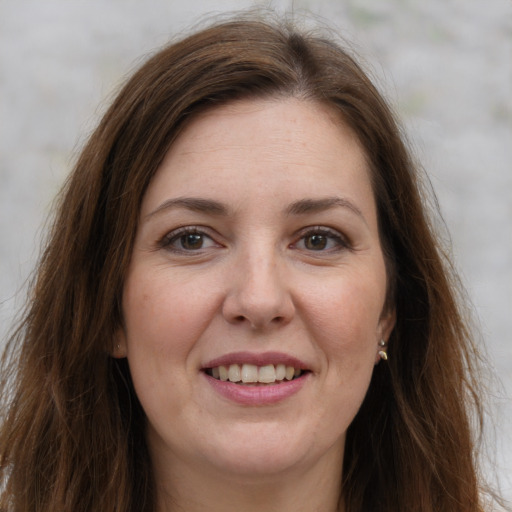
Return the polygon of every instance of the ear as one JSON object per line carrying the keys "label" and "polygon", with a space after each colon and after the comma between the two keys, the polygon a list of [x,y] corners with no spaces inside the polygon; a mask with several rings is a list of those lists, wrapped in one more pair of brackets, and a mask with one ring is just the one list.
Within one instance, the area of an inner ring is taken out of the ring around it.
{"label": "ear", "polygon": [[392,310],[383,313],[379,321],[377,333],[378,335],[379,341],[382,339],[388,343],[389,338],[394,327],[396,323],[396,310],[393,308]]}
{"label": "ear", "polygon": [[375,359],[375,365],[377,365],[381,359],[387,360],[387,349],[390,335],[396,323],[396,313],[395,309],[388,312],[383,313],[379,322],[376,334],[377,334],[377,351]]}
{"label": "ear", "polygon": [[119,327],[114,336],[113,342],[113,349],[111,353],[111,356],[118,359],[127,357],[127,348],[126,337],[123,327]]}

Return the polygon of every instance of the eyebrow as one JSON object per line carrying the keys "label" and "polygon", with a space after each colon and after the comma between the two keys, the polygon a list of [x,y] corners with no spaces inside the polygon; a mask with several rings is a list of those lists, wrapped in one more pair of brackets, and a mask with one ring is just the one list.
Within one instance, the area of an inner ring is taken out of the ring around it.
{"label": "eyebrow", "polygon": [[201,213],[205,213],[218,216],[227,216],[229,212],[225,205],[217,201],[208,199],[191,197],[181,197],[167,200],[161,204],[154,210],[145,217],[149,218],[163,211],[175,208],[182,208]]}
{"label": "eyebrow", "polygon": [[[220,202],[209,199],[193,197],[181,197],[166,200],[150,213],[146,215],[146,218],[150,218],[159,213],[170,209],[181,208],[197,212],[218,216],[228,216],[230,212],[226,205]],[[339,197],[329,197],[317,199],[304,199],[291,203],[285,210],[285,215],[302,215],[314,213],[318,213],[338,207],[347,208],[358,216],[366,223],[364,216],[359,208],[347,199]]]}
{"label": "eyebrow", "polygon": [[366,221],[362,212],[359,208],[350,201],[344,198],[338,197],[326,197],[328,198],[314,199],[304,199],[294,202],[286,210],[287,215],[300,215],[312,213],[318,213],[337,207],[347,208],[360,217],[366,224]]}

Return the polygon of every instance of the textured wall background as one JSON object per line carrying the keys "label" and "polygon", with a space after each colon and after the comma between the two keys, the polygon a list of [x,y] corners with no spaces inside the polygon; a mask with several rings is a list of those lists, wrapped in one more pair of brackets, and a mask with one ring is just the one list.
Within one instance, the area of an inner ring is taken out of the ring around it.
{"label": "textured wall background", "polygon": [[427,170],[437,192],[446,223],[451,231],[454,255],[479,316],[491,359],[504,388],[495,401],[497,469],[506,495],[512,498],[512,323],[512,65],[512,0],[306,0],[265,2],[206,0],[136,2],[132,0],[0,0],[0,335],[4,334],[23,298],[23,284],[32,269],[37,253],[42,225],[52,199],[70,168],[70,163],[119,84],[140,59],[207,13],[261,5],[274,7],[278,12],[306,9],[328,20],[365,58],[381,86],[400,113],[417,156]]}

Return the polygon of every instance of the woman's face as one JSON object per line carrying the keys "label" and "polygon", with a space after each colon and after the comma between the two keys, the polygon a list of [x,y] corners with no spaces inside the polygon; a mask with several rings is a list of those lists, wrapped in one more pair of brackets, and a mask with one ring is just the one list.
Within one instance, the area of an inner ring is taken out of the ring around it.
{"label": "woman's face", "polygon": [[119,333],[119,357],[127,356],[135,389],[148,419],[148,442],[154,465],[169,470],[225,471],[242,475],[266,475],[318,466],[340,468],[346,431],[364,399],[377,358],[379,339],[388,337],[393,325],[393,314],[382,314],[386,291],[386,271],[377,228],[376,209],[364,154],[354,134],[321,104],[290,99],[238,101],[209,111],[192,121],[172,146],[144,196],[133,253],[123,293],[124,330]]}

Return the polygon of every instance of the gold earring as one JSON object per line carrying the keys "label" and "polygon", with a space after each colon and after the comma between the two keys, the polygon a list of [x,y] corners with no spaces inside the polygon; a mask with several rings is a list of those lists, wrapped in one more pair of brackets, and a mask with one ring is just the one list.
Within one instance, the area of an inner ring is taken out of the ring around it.
{"label": "gold earring", "polygon": [[379,342],[379,346],[383,349],[378,351],[378,355],[385,361],[389,360],[388,359],[388,356],[386,350],[387,344],[385,340],[381,339]]}

